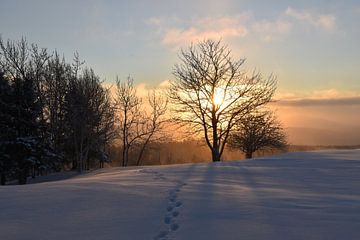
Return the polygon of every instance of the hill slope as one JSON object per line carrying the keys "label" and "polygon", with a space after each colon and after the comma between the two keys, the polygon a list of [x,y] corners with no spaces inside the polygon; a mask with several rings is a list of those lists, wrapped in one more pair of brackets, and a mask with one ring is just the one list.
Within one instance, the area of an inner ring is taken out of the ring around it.
{"label": "hill slope", "polygon": [[0,239],[131,239],[269,239],[360,239],[360,150],[349,150],[345,151],[323,151],[285,154],[262,159],[204,164],[192,164],[169,166],[130,168],[126,169],[116,168],[98,171],[68,180],[20,186],[8,186],[0,187]]}

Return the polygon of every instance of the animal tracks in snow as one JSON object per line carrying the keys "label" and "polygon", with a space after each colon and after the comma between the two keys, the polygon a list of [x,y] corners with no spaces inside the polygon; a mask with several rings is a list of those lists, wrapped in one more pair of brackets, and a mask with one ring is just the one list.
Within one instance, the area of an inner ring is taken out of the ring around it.
{"label": "animal tracks in snow", "polygon": [[[183,205],[182,201],[179,199],[179,195],[183,187],[187,185],[187,184],[181,181],[176,181],[168,178],[164,176],[164,174],[155,171],[143,169],[139,171],[142,173],[148,173],[153,175],[153,180],[165,180],[173,182],[176,182],[176,186],[168,191],[167,201],[167,205],[165,207],[165,214],[163,220],[164,225],[160,231],[155,235],[154,240],[169,240],[172,234],[180,228],[180,224],[178,223],[177,218],[180,214],[180,210]],[[173,237],[170,239],[174,239]]]}

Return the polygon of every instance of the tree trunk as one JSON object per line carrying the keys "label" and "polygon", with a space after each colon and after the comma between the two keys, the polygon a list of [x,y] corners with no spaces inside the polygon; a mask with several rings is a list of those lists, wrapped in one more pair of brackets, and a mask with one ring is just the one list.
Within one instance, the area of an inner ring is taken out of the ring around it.
{"label": "tree trunk", "polygon": [[84,166],[83,151],[83,138],[81,138],[80,146],[79,157],[79,167],[78,171],[81,172],[82,172],[83,168],[84,170]]}
{"label": "tree trunk", "polygon": [[126,148],[125,157],[125,166],[128,166],[129,156],[129,147]]}
{"label": "tree trunk", "polygon": [[125,167],[128,165],[128,160],[129,148],[128,146],[124,146],[123,151],[123,155],[122,153],[123,157],[123,161],[122,166]]}
{"label": "tree trunk", "polygon": [[5,185],[6,183],[6,178],[5,173],[1,173],[0,176],[0,185]]}
{"label": "tree trunk", "polygon": [[122,165],[123,167],[127,166],[128,156],[127,157],[128,149],[128,145],[127,136],[128,138],[126,131],[125,126],[124,124],[123,137],[123,149],[122,154],[123,160]]}
{"label": "tree trunk", "polygon": [[34,179],[36,175],[36,174],[35,170],[36,172],[35,166],[32,166],[31,173],[32,171],[32,178]]}
{"label": "tree trunk", "polygon": [[220,161],[220,154],[219,150],[218,137],[217,126],[218,122],[216,118],[216,112],[215,108],[216,108],[214,103],[213,102],[212,119],[212,123],[213,133],[212,131],[213,136],[212,153],[212,160],[213,162],[217,162]]}
{"label": "tree trunk", "polygon": [[142,149],[141,149],[139,154],[138,157],[137,162],[137,166],[140,166],[141,164],[142,156],[144,152],[144,149],[146,148],[142,147]]}
{"label": "tree trunk", "polygon": [[27,170],[25,169],[20,169],[18,173],[18,183],[22,185],[27,183]]}
{"label": "tree trunk", "polygon": [[78,164],[77,166],[78,161],[76,157],[75,157],[72,162],[72,170],[77,170],[78,168]]}
{"label": "tree trunk", "polygon": [[149,142],[151,137],[152,137],[152,133],[146,140],[143,145],[138,156],[137,162],[137,166],[140,166],[143,154]]}
{"label": "tree trunk", "polygon": [[212,151],[212,161],[215,162],[219,162],[220,160],[220,158],[219,149],[215,149],[215,147]]}
{"label": "tree trunk", "polygon": [[252,158],[252,154],[254,154],[250,151],[248,152],[246,152],[246,159],[248,159]]}

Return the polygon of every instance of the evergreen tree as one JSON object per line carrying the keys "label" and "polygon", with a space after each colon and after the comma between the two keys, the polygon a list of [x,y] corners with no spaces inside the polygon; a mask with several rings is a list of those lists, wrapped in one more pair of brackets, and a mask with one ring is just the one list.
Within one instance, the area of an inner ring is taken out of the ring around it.
{"label": "evergreen tree", "polygon": [[48,144],[48,137],[47,124],[43,115],[42,80],[44,69],[44,65],[48,59],[47,54],[45,50],[39,50],[35,44],[29,47],[25,39],[18,42],[8,41],[4,44],[0,38],[0,67],[4,72],[1,76],[1,83],[3,90],[1,96],[4,107],[1,108],[1,113],[4,117],[2,122],[4,130],[2,134],[1,147],[1,151],[3,156],[1,161],[3,166],[2,168],[6,170],[2,175],[3,183],[6,176],[13,178],[17,178],[20,184],[25,184],[32,169],[33,176],[36,170],[53,168],[54,164],[49,162],[52,151]]}
{"label": "evergreen tree", "polygon": [[0,184],[3,185],[6,183],[6,178],[9,174],[12,167],[11,164],[11,159],[9,154],[7,154],[6,147],[8,143],[15,135],[15,130],[12,124],[14,118],[12,114],[14,111],[11,99],[12,94],[12,90],[9,79],[8,80],[0,69],[0,130],[1,128],[0,135]]}

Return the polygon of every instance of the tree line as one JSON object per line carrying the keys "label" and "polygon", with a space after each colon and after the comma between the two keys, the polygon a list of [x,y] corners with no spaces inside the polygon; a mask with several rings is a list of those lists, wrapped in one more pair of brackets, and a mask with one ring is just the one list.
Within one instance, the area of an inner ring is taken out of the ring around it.
{"label": "tree line", "polygon": [[199,43],[180,52],[180,65],[175,65],[174,78],[166,95],[154,90],[149,92],[147,98],[143,99],[137,94],[134,81],[130,76],[124,80],[116,79],[115,93],[111,95],[111,89],[105,87],[92,68],[86,67],[76,52],[73,59],[70,63],[56,51],[51,52],[34,44],[30,44],[24,39],[17,41],[4,41],[0,38],[0,176],[1,184],[5,184],[7,180],[17,179],[20,184],[25,184],[29,176],[41,175],[50,172],[72,169],[81,171],[96,167],[103,167],[105,163],[110,161],[108,154],[111,144],[117,141],[122,150],[122,166],[129,165],[129,152],[138,152],[135,163],[140,166],[146,150],[153,142],[164,140],[167,123],[181,124],[191,128],[191,134],[201,133],[212,153],[212,161],[219,161],[226,145],[241,149],[249,158],[255,150],[268,147],[282,147],[286,145],[285,136],[280,124],[271,112],[261,110],[262,106],[271,101],[276,85],[274,76],[263,79],[260,73],[254,73],[249,77],[241,69],[244,60],[233,60],[227,47],[218,42],[209,40]]}
{"label": "tree line", "polygon": [[83,63],[79,59],[79,55],[75,54],[73,62],[69,63],[57,52],[49,53],[45,48],[40,48],[35,44],[28,44],[25,39],[16,42],[9,40],[5,42],[0,38],[0,51],[1,123],[0,165],[1,183],[5,184],[6,179],[17,179],[21,185],[25,183],[29,174],[33,176],[52,171],[58,171],[69,168],[83,170],[96,161],[107,161],[105,149],[113,136],[114,114],[108,89],[103,87],[99,78],[91,68],[82,68]]}

